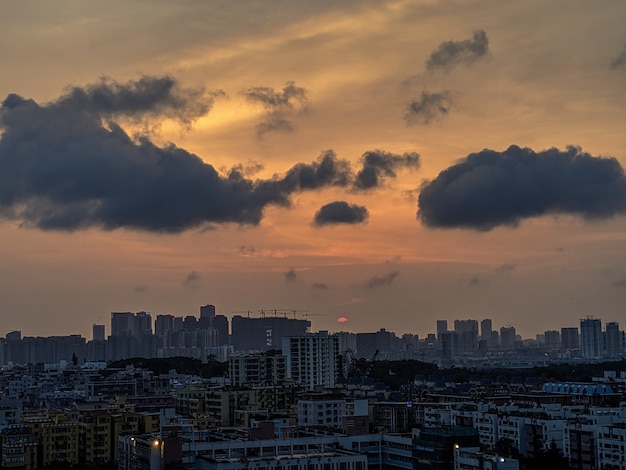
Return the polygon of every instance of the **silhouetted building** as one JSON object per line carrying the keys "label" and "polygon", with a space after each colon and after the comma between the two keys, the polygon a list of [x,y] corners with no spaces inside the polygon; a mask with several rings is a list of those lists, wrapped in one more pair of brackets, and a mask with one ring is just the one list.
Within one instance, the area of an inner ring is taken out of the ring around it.
{"label": "silhouetted building", "polygon": [[619,324],[616,322],[608,322],[605,327],[605,353],[606,357],[612,358],[616,358],[621,356],[623,352],[623,335],[619,328]]}
{"label": "silhouetted building", "polygon": [[100,325],[94,324],[92,328],[92,339],[96,341],[104,341],[105,339],[105,325]]}
{"label": "silhouetted building", "polygon": [[574,351],[580,349],[579,336],[578,328],[574,327],[566,327],[561,329],[561,351]]}
{"label": "silhouetted building", "polygon": [[256,318],[244,317],[236,315],[232,319],[231,326],[232,330],[231,343],[237,351],[248,351],[252,350],[261,351],[265,351],[273,349],[280,349],[282,345],[282,338],[290,336],[302,336],[307,332],[311,324],[309,320],[292,319],[285,317],[269,317]]}
{"label": "silhouetted building", "polygon": [[227,345],[230,343],[229,332],[229,327],[228,318],[223,315],[216,315],[213,319],[212,324],[213,328],[218,331],[218,345]]}
{"label": "silhouetted building", "polygon": [[559,331],[555,330],[549,330],[544,332],[545,350],[549,351],[560,350],[560,335]]}
{"label": "silhouetted building", "polygon": [[492,319],[483,319],[480,325],[481,329],[480,334],[480,339],[486,342],[487,346],[491,348],[492,332]]}
{"label": "silhouetted building", "polygon": [[441,341],[441,339],[442,335],[448,332],[447,321],[445,320],[437,320],[436,325],[437,342]]}
{"label": "silhouetted building", "polygon": [[505,351],[513,350],[515,348],[516,334],[516,329],[512,326],[504,326],[500,328],[500,348]]}
{"label": "silhouetted building", "polygon": [[581,339],[581,353],[583,358],[596,359],[603,357],[602,327],[601,320],[590,316],[585,319],[581,319],[580,323]]}

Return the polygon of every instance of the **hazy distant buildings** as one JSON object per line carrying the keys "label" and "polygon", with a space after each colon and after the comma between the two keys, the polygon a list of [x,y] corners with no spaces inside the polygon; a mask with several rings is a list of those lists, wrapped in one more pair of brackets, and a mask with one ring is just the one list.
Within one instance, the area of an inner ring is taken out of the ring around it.
{"label": "hazy distant buildings", "polygon": [[436,327],[437,341],[440,342],[442,338],[442,336],[448,332],[447,321],[445,320],[437,320],[436,325]]}
{"label": "hazy distant buildings", "polygon": [[561,329],[561,351],[575,351],[580,349],[579,336],[578,327],[565,327]]}
{"label": "hazy distant buildings", "polygon": [[500,346],[503,351],[510,351],[515,348],[516,334],[516,329],[512,326],[504,326],[500,328]]}
{"label": "hazy distant buildings", "polygon": [[92,328],[92,339],[95,341],[105,341],[105,325],[100,325],[94,324]]}
{"label": "hazy distant buildings", "polygon": [[274,349],[280,349],[282,345],[282,338],[292,336],[302,336],[307,332],[311,324],[309,320],[294,319],[280,316],[268,316],[259,318],[245,317],[237,315],[232,318],[231,326],[232,332],[231,339],[231,343],[236,351],[266,351]]}
{"label": "hazy distant buildings", "polygon": [[561,337],[559,330],[548,330],[544,332],[545,350],[550,351],[557,351],[560,349]]}
{"label": "hazy distant buildings", "polygon": [[357,357],[369,359],[375,355],[378,350],[379,353],[383,352],[388,353],[395,349],[398,339],[393,332],[389,332],[383,328],[376,332],[372,333],[357,333],[356,338],[356,345]]}
{"label": "hazy distant buildings", "polygon": [[605,353],[606,357],[610,358],[614,358],[621,357],[623,353],[624,346],[623,339],[623,335],[619,328],[619,324],[616,322],[610,322],[606,324],[605,331],[604,341],[605,347]]}
{"label": "hazy distant buildings", "polygon": [[454,320],[454,331],[456,334],[454,349],[455,355],[466,354],[474,354],[478,348],[478,322],[475,320]]}
{"label": "hazy distant buildings", "polygon": [[590,359],[597,359],[603,357],[602,325],[600,319],[596,319],[590,316],[584,319],[581,319],[580,323],[581,341],[581,353],[583,358]]}
{"label": "hazy distant buildings", "polygon": [[480,340],[485,342],[487,347],[491,347],[492,339],[492,319],[483,319],[480,324],[481,329],[480,334]]}

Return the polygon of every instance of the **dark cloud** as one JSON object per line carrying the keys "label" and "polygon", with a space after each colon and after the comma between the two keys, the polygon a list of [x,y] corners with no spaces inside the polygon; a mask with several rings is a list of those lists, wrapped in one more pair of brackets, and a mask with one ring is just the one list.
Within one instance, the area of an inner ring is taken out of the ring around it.
{"label": "dark cloud", "polygon": [[375,276],[370,279],[367,284],[367,288],[373,288],[381,286],[388,286],[392,284],[392,283],[399,274],[399,271],[393,271],[381,277]]}
{"label": "dark cloud", "polygon": [[249,246],[241,245],[238,251],[240,255],[244,257],[251,257],[258,253],[257,252],[256,248],[253,246]]}
{"label": "dark cloud", "polygon": [[327,284],[325,283],[319,282],[315,282],[317,283],[313,283],[311,286],[312,289],[321,290],[328,290],[329,288]]}
{"label": "dark cloud", "polygon": [[288,82],[280,92],[271,87],[253,87],[241,91],[241,93],[248,101],[261,104],[266,111],[262,121],[257,126],[257,134],[261,136],[269,132],[290,132],[294,130],[294,126],[292,122],[293,117],[307,111],[309,103],[308,98],[308,90],[302,87],[295,86],[295,82]]}
{"label": "dark cloud", "polygon": [[184,281],[183,282],[183,286],[188,287],[195,288],[196,284],[201,278],[201,276],[195,271],[191,271],[186,277]]}
{"label": "dark cloud", "polygon": [[405,153],[401,155],[391,153],[380,150],[372,150],[364,153],[361,158],[362,164],[362,168],[356,175],[355,180],[353,185],[355,190],[367,190],[376,188],[383,184],[385,179],[397,177],[396,170],[400,168],[418,168],[420,164],[420,156],[416,153]]}
{"label": "dark cloud", "polygon": [[288,282],[292,282],[296,281],[297,277],[297,274],[295,268],[291,267],[284,273],[285,279]]}
{"label": "dark cloud", "polygon": [[626,279],[620,279],[612,282],[612,286],[615,288],[622,289],[626,289]]}
{"label": "dark cloud", "polygon": [[263,180],[253,180],[246,177],[244,167],[235,167],[225,177],[197,156],[173,145],[158,147],[145,136],[134,140],[114,120],[127,116],[156,115],[177,116],[187,123],[211,107],[207,104],[189,103],[193,93],[183,90],[169,79],[144,77],[139,81],[123,85],[105,82],[83,89],[75,88],[54,102],[43,105],[13,94],[7,97],[0,108],[0,218],[19,221],[24,225],[47,230],[74,230],[95,227],[111,230],[121,228],[161,232],[178,232],[196,227],[209,227],[220,223],[259,224],[267,205],[290,206],[290,195],[295,192],[352,184],[353,175],[348,161],[338,159],[332,151],[325,152],[311,164],[298,163],[281,176]]}
{"label": "dark cloud", "polygon": [[481,283],[481,280],[479,276],[478,275],[474,275],[472,276],[471,276],[468,282],[468,284],[471,288],[472,287],[476,286]]}
{"label": "dark cloud", "polygon": [[512,264],[505,263],[495,268],[495,272],[498,274],[505,274],[514,271],[516,268],[516,266]]}
{"label": "dark cloud", "polygon": [[621,68],[626,68],[626,45],[625,45],[621,52],[611,63],[611,69],[615,70]]}
{"label": "dark cloud", "polygon": [[348,203],[344,201],[335,201],[321,207],[315,214],[313,224],[316,226],[321,226],[343,224],[357,224],[365,222],[369,218],[369,213],[366,207]]}
{"label": "dark cloud", "polygon": [[408,124],[428,124],[434,120],[446,116],[449,112],[453,103],[449,92],[445,91],[432,93],[426,91],[422,91],[420,97],[412,100],[409,104],[405,119]]}
{"label": "dark cloud", "polygon": [[139,286],[135,286],[133,290],[136,293],[144,293],[148,290],[147,287],[146,287],[142,285],[137,285]]}
{"label": "dark cloud", "polygon": [[459,64],[469,65],[475,62],[484,56],[488,54],[488,37],[484,30],[478,30],[473,33],[472,39],[457,41],[448,41],[441,43],[435,51],[430,56],[426,63],[426,68],[429,70],[441,69],[448,70]]}
{"label": "dark cloud", "polygon": [[569,147],[565,152],[554,148],[536,153],[531,149],[512,146],[503,152],[485,150],[473,154],[443,171],[435,179],[423,185],[418,200],[418,218],[428,226],[447,228],[470,228],[480,230],[490,230],[500,225],[517,226],[522,219],[549,214],[569,214],[581,216],[588,219],[607,218],[626,211],[626,180],[622,166],[615,158],[595,157],[576,147]]}

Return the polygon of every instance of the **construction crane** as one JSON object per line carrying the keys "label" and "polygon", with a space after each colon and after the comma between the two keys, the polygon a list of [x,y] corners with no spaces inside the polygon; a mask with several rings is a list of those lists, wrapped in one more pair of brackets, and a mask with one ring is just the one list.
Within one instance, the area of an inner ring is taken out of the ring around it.
{"label": "construction crane", "polygon": [[367,379],[373,368],[374,362],[378,355],[380,351],[379,349],[376,349],[371,359],[370,360],[369,364],[362,377],[362,382],[361,380],[362,385],[364,384],[366,379]]}

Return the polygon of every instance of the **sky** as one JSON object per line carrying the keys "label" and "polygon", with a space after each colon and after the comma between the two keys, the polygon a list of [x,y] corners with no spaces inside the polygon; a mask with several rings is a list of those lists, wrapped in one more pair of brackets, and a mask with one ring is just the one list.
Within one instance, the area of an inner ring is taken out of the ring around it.
{"label": "sky", "polygon": [[512,324],[523,337],[578,324],[587,315],[626,325],[626,25],[625,1],[535,0],[504,2],[499,0],[189,1],[82,2],[37,0],[0,3],[0,336],[17,329],[30,336],[81,334],[90,340],[92,323],[109,325],[112,311],[147,311],[156,314],[199,315],[199,305],[212,304],[225,316],[271,312],[310,319],[313,330],[368,332],[384,328],[400,334],[434,332],[436,319],[492,319],[495,328]]}

